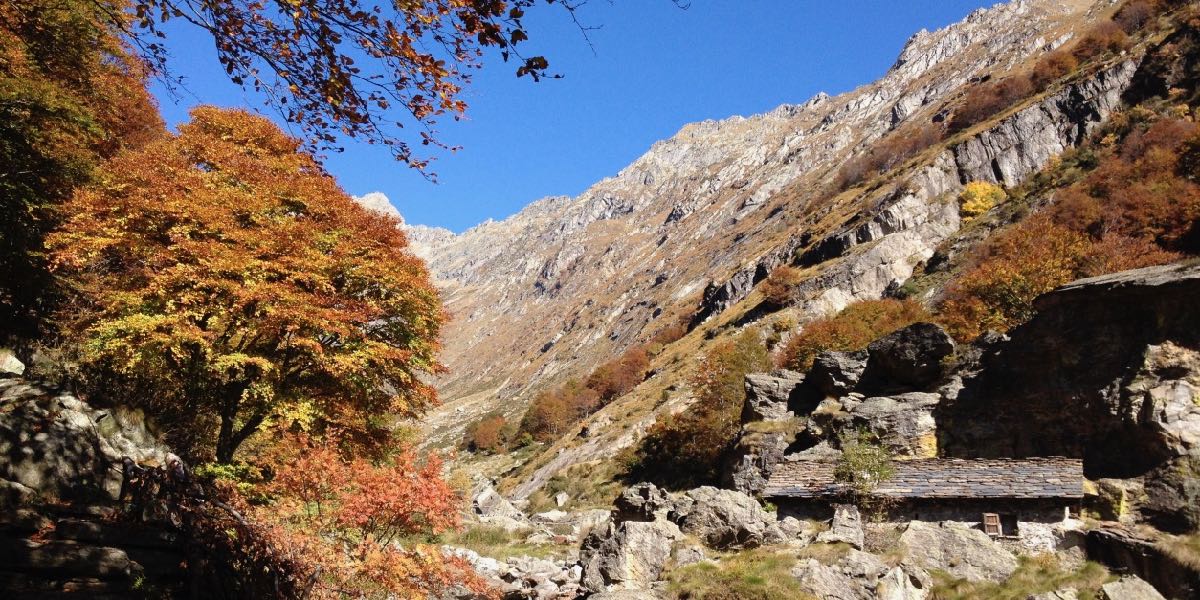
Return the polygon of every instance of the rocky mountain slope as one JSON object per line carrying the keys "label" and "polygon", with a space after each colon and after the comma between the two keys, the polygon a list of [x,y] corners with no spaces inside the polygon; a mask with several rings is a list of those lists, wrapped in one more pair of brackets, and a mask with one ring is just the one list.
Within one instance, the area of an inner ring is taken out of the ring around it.
{"label": "rocky mountain slope", "polygon": [[920,31],[908,41],[892,68],[879,81],[838,96],[819,95],[801,104],[782,106],[768,114],[689,124],[614,176],[599,182],[577,198],[545,198],[504,221],[489,221],[459,235],[428,228],[410,227],[410,237],[437,277],[454,320],[446,332],[444,359],[452,371],[439,384],[446,406],[429,420],[430,442],[441,445],[456,439],[468,418],[496,409],[519,414],[532,389],[578,375],[681,318],[702,320],[732,306],[775,266],[801,253],[813,269],[800,313],[803,318],[839,309],[854,299],[875,297],[904,280],[960,224],[954,204],[937,201],[975,179],[1013,184],[1080,139],[1114,107],[1137,67],[1134,60],[1117,61],[1099,74],[1060,89],[989,130],[967,135],[938,151],[917,155],[902,178],[840,193],[832,182],[844,162],[862,156],[891,133],[941,120],[965,84],[1024,63],[1064,43],[1111,10],[1111,1],[1018,0],[973,13],[961,22],[934,32]]}

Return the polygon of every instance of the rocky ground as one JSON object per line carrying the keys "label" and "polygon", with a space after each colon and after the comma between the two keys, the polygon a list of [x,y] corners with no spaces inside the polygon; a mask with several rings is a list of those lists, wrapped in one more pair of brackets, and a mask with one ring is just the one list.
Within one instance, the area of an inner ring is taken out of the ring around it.
{"label": "rocky ground", "polygon": [[[1103,598],[1191,598],[1200,592],[1200,571],[1171,545],[1195,528],[1197,513],[1195,468],[1200,457],[1200,339],[1200,314],[1193,299],[1200,296],[1200,265],[1184,264],[1138,270],[1074,283],[1040,299],[1038,318],[1005,336],[987,335],[974,345],[957,345],[939,326],[921,322],[874,341],[863,353],[822,353],[807,373],[783,371],[747,375],[740,454],[726,467],[726,489],[703,487],[673,494],[644,483],[625,489],[609,510],[553,511],[528,516],[489,485],[482,485],[474,496],[474,521],[515,532],[522,540],[570,549],[555,561],[516,557],[501,561],[466,553],[510,597],[652,598],[678,595],[671,578],[690,565],[729,562],[753,548],[780,555],[790,562],[789,575],[803,591],[823,599],[927,599],[936,585],[1003,584],[1024,577],[1032,561],[1051,560],[1060,573],[1077,572],[1090,561],[1104,563],[1114,575],[1094,581],[1096,590],[1055,589],[1038,598],[1071,598],[1096,591]],[[1082,455],[1088,480],[1084,498],[1073,517],[1019,543],[988,537],[977,524],[957,522],[872,522],[850,506],[838,508],[831,521],[802,521],[770,512],[756,499],[776,465],[789,461],[836,458],[843,433],[869,430],[897,460],[946,456],[964,457]],[[1084,358],[1063,352],[1085,339],[1104,345]],[[1024,377],[1020,394],[1005,391],[996,377]],[[1032,410],[1052,392],[1057,402],[1053,411]],[[984,402],[995,410],[986,426],[978,419]]]}

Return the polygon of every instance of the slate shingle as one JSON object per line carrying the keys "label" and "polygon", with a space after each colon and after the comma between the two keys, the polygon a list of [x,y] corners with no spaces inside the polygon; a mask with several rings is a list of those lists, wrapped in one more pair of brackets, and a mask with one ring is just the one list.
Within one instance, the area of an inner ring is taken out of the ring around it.
{"label": "slate shingle", "polygon": [[[1082,460],[1062,457],[1042,457],[1018,459],[955,459],[945,458],[896,461],[894,476],[876,488],[873,494],[895,498],[1047,498],[1078,499],[1083,497]],[[839,495],[845,491],[845,486],[834,479],[836,463],[827,461],[796,461],[777,465],[763,493],[764,497],[817,498]]]}

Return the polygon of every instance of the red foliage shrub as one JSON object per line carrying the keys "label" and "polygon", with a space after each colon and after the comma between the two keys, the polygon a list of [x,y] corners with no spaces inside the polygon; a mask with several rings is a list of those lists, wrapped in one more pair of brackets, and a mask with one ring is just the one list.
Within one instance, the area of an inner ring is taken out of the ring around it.
{"label": "red foliage shrub", "polygon": [[470,451],[495,453],[501,450],[509,441],[507,434],[508,422],[502,415],[489,415],[476,422],[467,429],[463,445]]}
{"label": "red foliage shrub", "polygon": [[931,320],[931,316],[923,306],[912,300],[881,299],[856,302],[848,306],[835,316],[818,319],[808,323],[800,333],[791,338],[777,359],[779,365],[790,369],[804,371],[811,367],[813,359],[820,353],[828,350],[847,351],[861,350],[877,338],[917,322]]}
{"label": "red foliage shrub", "polygon": [[663,419],[651,428],[636,451],[629,466],[630,476],[636,479],[651,480],[666,485],[688,487],[716,482],[722,459],[735,442],[740,431],[740,415],[745,400],[744,377],[748,373],[764,370],[770,366],[769,357],[756,332],[748,329],[736,338],[720,344],[705,356],[690,379],[692,389],[696,396],[695,403],[686,411]]}
{"label": "red foliage shrub", "polygon": [[914,123],[897,129],[876,142],[864,153],[848,160],[839,170],[835,184],[837,188],[844,189],[854,186],[880,173],[893,169],[924,150],[941,141],[943,134],[941,126],[931,123]]}
{"label": "red foliage shrub", "polygon": [[1073,72],[1080,65],[1078,60],[1072,53],[1061,50],[1056,50],[1045,55],[1037,62],[1029,76],[1030,82],[1035,90],[1044,90],[1053,82]]}
{"label": "red foliage shrub", "polygon": [[798,286],[803,280],[800,270],[793,267],[784,265],[776,268],[771,273],[759,286],[764,296],[765,300],[775,306],[782,307],[791,304],[794,300],[794,296]]}
{"label": "red foliage shrub", "polygon": [[1072,53],[1078,60],[1083,61],[1108,53],[1117,53],[1129,49],[1130,43],[1128,36],[1121,26],[1111,21],[1102,21],[1086,33],[1072,48]]}
{"label": "red foliage shrub", "polygon": [[1022,75],[1015,75],[996,82],[990,82],[978,85],[969,92],[955,111],[949,127],[953,131],[961,131],[994,115],[1034,93],[1034,87],[1029,78]]}

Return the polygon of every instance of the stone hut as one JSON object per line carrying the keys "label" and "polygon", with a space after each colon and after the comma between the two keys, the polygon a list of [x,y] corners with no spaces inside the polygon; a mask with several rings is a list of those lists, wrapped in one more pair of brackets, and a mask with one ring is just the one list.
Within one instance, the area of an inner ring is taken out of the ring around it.
{"label": "stone hut", "polygon": [[[941,458],[895,461],[893,476],[870,492],[884,508],[886,518],[893,521],[956,521],[980,528],[993,537],[1015,539],[1066,520],[1082,501],[1084,480],[1081,460],[1057,457],[1015,459],[963,459]],[[815,518],[824,519],[832,516],[832,504],[846,501],[848,487],[834,479],[835,461],[802,460],[777,464],[764,490],[763,497],[778,507],[780,517]]]}

